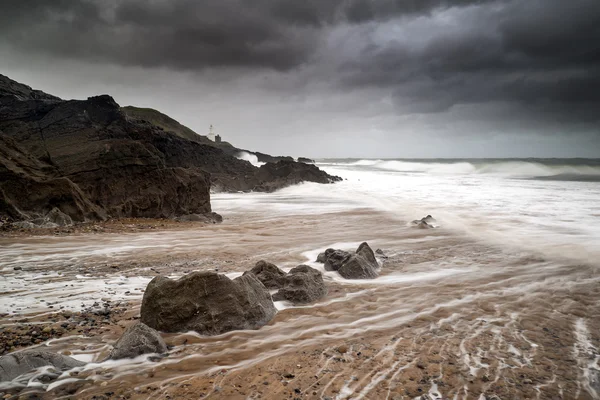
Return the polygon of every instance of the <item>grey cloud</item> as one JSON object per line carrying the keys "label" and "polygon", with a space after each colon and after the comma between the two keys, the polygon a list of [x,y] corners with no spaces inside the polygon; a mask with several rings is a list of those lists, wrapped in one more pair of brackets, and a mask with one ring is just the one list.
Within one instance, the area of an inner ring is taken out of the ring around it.
{"label": "grey cloud", "polygon": [[[276,142],[259,128],[267,123],[283,142],[301,146],[306,140],[293,138],[309,130],[327,131],[341,139],[373,129],[383,135],[403,134],[405,139],[412,132],[451,132],[450,126],[459,127],[452,135],[494,135],[502,129],[540,136],[563,133],[585,138],[600,136],[600,24],[600,3],[596,0],[157,0],[8,0],[0,2],[0,54],[37,58],[41,64],[64,63],[82,72],[81,82],[119,96],[132,103],[159,108],[200,129],[213,121],[230,132],[240,130],[239,143],[251,147],[249,140],[269,146]],[[101,73],[112,68],[130,71],[127,79],[115,73],[107,77]],[[68,97],[68,90],[55,93]],[[79,96],[83,90],[70,89]],[[0,59],[0,67],[10,63]],[[64,79],[58,89],[66,88]]]}
{"label": "grey cloud", "polygon": [[391,90],[404,112],[440,112],[458,104],[503,101],[514,101],[533,108],[545,107],[569,117],[600,121],[600,115],[596,110],[600,108],[600,23],[600,3],[594,0],[577,0],[566,2],[559,0],[511,1],[501,7],[473,6],[443,17],[454,19],[450,27],[439,21],[442,17],[433,15],[413,24],[423,32],[409,28],[384,43],[373,42],[364,44],[363,57],[353,59],[341,66],[342,76],[340,87],[357,87],[372,86]]}
{"label": "grey cloud", "polygon": [[278,0],[165,0],[161,1],[121,0],[94,1],[90,0],[10,0],[0,3],[0,32],[13,48],[90,61],[103,61],[123,65],[191,70],[220,66],[233,67],[264,68],[287,71],[309,62],[316,51],[324,29],[340,24],[387,20],[396,16],[425,13],[454,4],[478,3],[478,0],[463,0],[456,2],[440,0],[326,0]]}

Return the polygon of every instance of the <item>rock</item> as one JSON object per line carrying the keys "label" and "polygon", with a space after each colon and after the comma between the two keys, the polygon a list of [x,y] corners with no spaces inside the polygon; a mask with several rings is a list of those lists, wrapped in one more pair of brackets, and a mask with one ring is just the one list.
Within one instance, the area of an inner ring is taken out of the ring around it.
{"label": "rock", "polygon": [[314,160],[307,158],[303,157],[299,157],[297,160],[297,162],[312,164],[316,163],[315,162]]}
{"label": "rock", "polygon": [[237,329],[257,329],[266,324],[273,318],[277,311],[274,306],[270,293],[254,274],[247,274],[231,280],[226,276],[211,272],[194,272],[175,280],[160,276],[155,277],[148,285],[143,296],[141,311],[141,322],[155,329],[166,332],[179,332],[192,330],[204,335],[215,335]]}
{"label": "rock", "polygon": [[358,248],[355,254],[350,253],[342,250],[327,249],[324,254],[326,260],[324,266],[325,270],[330,271],[337,271],[343,277],[347,279],[369,279],[376,278],[378,274],[379,265],[372,250],[366,242],[363,242]]}
{"label": "rock", "polygon": [[20,266],[17,266],[13,267],[13,270],[17,271],[18,270],[22,270],[22,267]]}
{"label": "rock", "polygon": [[315,269],[305,265],[301,265],[292,269],[285,277],[283,286],[273,297],[273,301],[279,301],[286,300],[296,304],[304,304],[313,302],[325,296],[328,292],[323,280],[321,272]]}
{"label": "rock", "polygon": [[[64,100],[35,90],[0,74],[0,222],[29,221],[44,217],[55,208],[75,222],[127,217],[142,218],[171,218],[188,215],[206,216],[211,214],[210,188],[229,191],[273,191],[282,187],[305,181],[328,183],[338,180],[313,165],[294,162],[291,157],[276,157],[255,153],[260,161],[271,161],[260,169],[234,156],[240,150],[227,143],[213,143],[164,115],[154,111],[149,119],[147,110],[130,107],[123,109],[108,95],[93,96],[85,100]],[[60,226],[69,222],[68,218],[58,214],[39,226]]]}
{"label": "rock", "polygon": [[376,254],[380,256],[380,258],[386,259],[389,257],[383,252],[384,251],[378,248],[375,252]]}
{"label": "rock", "polygon": [[373,264],[378,265],[377,262],[374,252],[366,242],[362,242],[359,246],[356,252],[356,254],[361,256],[365,258],[368,262]]}
{"label": "rock", "polygon": [[5,355],[0,358],[0,382],[8,381],[12,380],[20,375],[30,372],[40,367],[47,366],[53,366],[58,372],[85,365],[86,364],[70,357],[47,351],[37,350],[26,350]]}
{"label": "rock", "polygon": [[14,223],[11,225],[15,228],[22,229],[33,229],[37,227],[35,224],[29,221],[19,221]]}
{"label": "rock", "polygon": [[203,214],[190,214],[181,216],[175,219],[184,222],[199,222],[210,223],[214,224],[217,223],[221,223],[223,219],[222,216],[214,212]]}
{"label": "rock", "polygon": [[321,252],[317,257],[316,262],[323,263],[325,263],[327,259],[325,252]]}
{"label": "rock", "polygon": [[434,227],[424,221],[419,221],[416,223],[416,227],[419,229],[430,229]]}
{"label": "rock", "polygon": [[325,254],[325,258],[324,269],[327,271],[337,271],[343,264],[345,262],[351,257],[351,253],[341,250],[327,249],[324,254]]}
{"label": "rock", "polygon": [[342,178],[335,176],[331,176],[314,165],[282,160],[275,163],[267,163],[259,168],[255,176],[261,183],[255,188],[261,191],[265,191],[270,192],[284,187],[303,182],[313,182],[325,184],[337,182]]}
{"label": "rock", "polygon": [[373,279],[379,276],[377,271],[379,265],[373,264],[360,255],[352,255],[337,271],[341,276],[347,279]]}
{"label": "rock", "polygon": [[419,220],[414,220],[411,222],[416,228],[421,229],[430,229],[435,227],[430,223],[437,221],[430,215],[428,215]]}
{"label": "rock", "polygon": [[286,273],[280,269],[276,266],[263,260],[259,260],[256,264],[250,271],[247,271],[243,274],[245,275],[250,273],[255,275],[263,284],[266,288],[271,289],[278,289],[282,288],[285,283]]}
{"label": "rock", "polygon": [[158,332],[141,322],[138,322],[127,328],[115,345],[109,357],[111,359],[134,358],[142,354],[155,353],[161,354],[167,352],[167,347],[164,341]]}
{"label": "rock", "polygon": [[73,221],[71,217],[55,207],[46,215],[46,220],[58,226],[63,227],[73,225]]}
{"label": "rock", "polygon": [[425,216],[427,217],[422,218],[422,222],[423,221],[428,223],[435,222],[437,221],[430,215]]}

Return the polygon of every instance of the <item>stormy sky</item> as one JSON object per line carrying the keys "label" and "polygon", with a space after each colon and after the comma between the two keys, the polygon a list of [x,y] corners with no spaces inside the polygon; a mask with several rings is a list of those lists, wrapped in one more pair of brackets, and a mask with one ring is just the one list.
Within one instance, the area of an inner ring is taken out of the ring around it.
{"label": "stormy sky", "polygon": [[156,108],[204,135],[212,123],[223,138],[240,147],[277,154],[323,157],[600,157],[600,0],[126,0],[3,0],[0,4],[0,73],[36,88],[68,99],[108,93],[120,104]]}

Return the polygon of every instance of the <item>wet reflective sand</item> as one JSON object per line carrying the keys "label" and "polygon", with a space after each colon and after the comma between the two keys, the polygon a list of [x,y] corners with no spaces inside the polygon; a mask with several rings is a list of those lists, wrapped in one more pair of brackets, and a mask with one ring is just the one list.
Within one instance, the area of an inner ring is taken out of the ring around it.
{"label": "wet reflective sand", "polygon": [[[0,305],[3,327],[17,326],[25,319],[43,324],[69,310],[78,311],[108,300],[123,312],[102,327],[37,344],[92,363],[49,384],[32,379],[21,393],[37,393],[45,398],[129,398],[136,399],[221,398],[448,399],[600,399],[600,278],[597,265],[585,265],[485,244],[446,229],[418,230],[386,213],[359,208],[315,213],[269,215],[269,210],[230,214],[220,226],[187,226],[182,230],[113,234],[91,234],[62,237],[0,238],[0,266],[2,270]],[[270,324],[257,331],[236,331],[209,338],[190,333],[164,335],[171,349],[165,359],[143,357],[133,360],[102,362],[125,327],[135,321],[145,285],[158,273],[176,277],[193,270],[215,270],[235,276],[263,258],[287,270],[303,262],[322,270],[314,261],[318,252],[328,247],[353,249],[364,240],[375,249],[381,248],[387,256],[378,280],[346,281],[333,272],[325,273],[330,295],[316,304],[296,308],[277,302],[280,311]]]}

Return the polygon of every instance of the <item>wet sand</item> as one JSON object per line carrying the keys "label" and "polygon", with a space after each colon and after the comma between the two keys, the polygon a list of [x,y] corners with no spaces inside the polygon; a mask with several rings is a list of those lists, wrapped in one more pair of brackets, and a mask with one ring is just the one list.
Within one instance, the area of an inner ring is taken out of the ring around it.
{"label": "wet sand", "polygon": [[[0,266],[2,273],[0,304],[2,329],[25,329],[27,325],[51,328],[47,336],[68,320],[68,325],[57,338],[33,343],[92,363],[76,371],[72,371],[53,383],[33,383],[27,388],[3,388],[0,392],[45,398],[98,399],[298,398],[319,399],[600,399],[600,277],[597,265],[583,265],[540,255],[492,246],[442,228],[418,231],[384,213],[362,209],[321,214],[267,216],[267,212],[230,215],[221,225],[168,227],[137,231],[81,232],[67,235],[0,237]],[[137,320],[143,289],[157,273],[177,277],[194,270],[215,270],[235,276],[263,258],[287,270],[303,262],[322,270],[314,261],[318,252],[328,247],[355,248],[363,240],[387,253],[379,279],[363,281],[345,281],[334,273],[324,274],[330,292],[326,298],[310,306],[294,307],[277,302],[280,311],[269,325],[255,331],[236,331],[209,338],[191,333],[163,335],[171,350],[165,359],[142,357],[133,360],[102,362],[125,327]]]}

